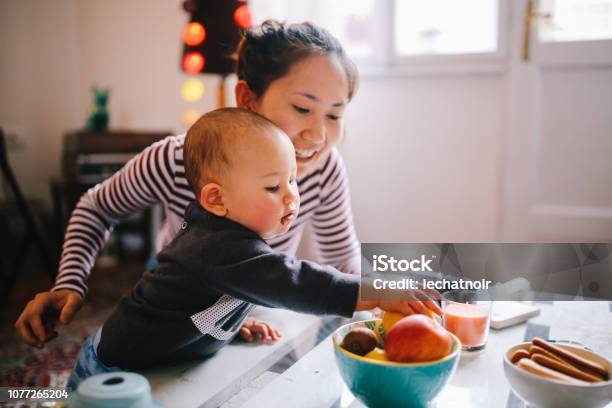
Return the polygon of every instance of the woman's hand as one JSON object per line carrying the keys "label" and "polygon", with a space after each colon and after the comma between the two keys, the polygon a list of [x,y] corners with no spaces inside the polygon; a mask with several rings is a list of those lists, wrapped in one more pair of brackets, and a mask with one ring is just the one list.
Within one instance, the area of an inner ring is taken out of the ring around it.
{"label": "woman's hand", "polygon": [[252,318],[247,318],[244,322],[240,330],[240,334],[243,340],[247,342],[252,342],[254,341],[262,343],[269,343],[276,342],[281,337],[281,333],[269,324]]}
{"label": "woman's hand", "polygon": [[82,305],[83,299],[78,292],[67,289],[45,292],[38,293],[27,305],[15,323],[15,329],[23,341],[32,346],[40,347],[57,336],[55,329],[56,322],[63,324],[67,324],[71,322],[75,315]]}

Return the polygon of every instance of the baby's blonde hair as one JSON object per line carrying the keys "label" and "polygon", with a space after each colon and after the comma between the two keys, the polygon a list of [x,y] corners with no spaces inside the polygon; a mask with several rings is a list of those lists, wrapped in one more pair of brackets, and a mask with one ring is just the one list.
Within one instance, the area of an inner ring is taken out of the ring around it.
{"label": "baby's blonde hair", "polygon": [[238,108],[221,108],[205,114],[196,121],[187,132],[183,153],[185,172],[185,176],[194,194],[198,197],[202,188],[209,182],[219,182],[219,178],[226,172],[231,165],[231,149],[244,138],[255,132],[268,131],[272,129],[278,129],[276,125],[268,119],[252,111]]}

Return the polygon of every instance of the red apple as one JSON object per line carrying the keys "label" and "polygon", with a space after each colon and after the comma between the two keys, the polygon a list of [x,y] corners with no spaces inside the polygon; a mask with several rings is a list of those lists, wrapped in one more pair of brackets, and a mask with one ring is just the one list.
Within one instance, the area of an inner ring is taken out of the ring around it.
{"label": "red apple", "polygon": [[453,341],[449,333],[438,323],[427,316],[418,314],[404,317],[392,326],[385,339],[385,349],[387,356],[391,361],[402,362],[420,362],[436,360],[445,357],[451,352]]}

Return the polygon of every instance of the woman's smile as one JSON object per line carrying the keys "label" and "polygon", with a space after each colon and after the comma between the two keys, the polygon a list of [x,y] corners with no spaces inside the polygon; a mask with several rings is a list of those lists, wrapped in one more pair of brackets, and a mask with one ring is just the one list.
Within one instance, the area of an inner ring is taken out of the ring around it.
{"label": "woman's smile", "polygon": [[313,157],[318,151],[317,149],[312,149],[308,150],[296,150],[296,158],[303,159],[309,159]]}
{"label": "woman's smile", "polygon": [[323,147],[316,149],[301,149],[297,147],[295,149],[296,153],[295,156],[298,167],[303,169],[309,167],[310,164],[316,162],[318,158],[319,154]]}

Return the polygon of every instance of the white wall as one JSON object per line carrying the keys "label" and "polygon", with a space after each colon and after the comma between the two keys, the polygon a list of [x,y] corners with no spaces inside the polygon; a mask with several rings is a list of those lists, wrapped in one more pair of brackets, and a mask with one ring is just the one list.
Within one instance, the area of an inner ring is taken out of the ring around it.
{"label": "white wall", "polygon": [[499,75],[480,75],[476,76],[409,76],[386,79],[364,77],[359,92],[348,111],[348,136],[342,148],[350,175],[354,213],[359,235],[363,240],[378,242],[426,242],[493,241],[499,239],[502,120],[504,93],[504,77]]}
{"label": "white wall", "polygon": [[10,162],[23,189],[30,195],[48,200],[50,176],[59,174],[60,163],[61,137],[65,130],[77,126],[82,120],[76,115],[78,82],[80,75],[78,37],[76,22],[76,10],[73,1],[61,1],[47,2],[31,0],[15,1],[3,0],[0,4],[0,57],[0,124],[6,131],[17,133],[23,146],[18,150],[10,153]]}
{"label": "white wall", "polygon": [[[181,114],[186,107],[197,107],[203,112],[213,107],[216,102],[215,92],[218,80],[213,76],[204,76],[206,90],[204,98],[196,104],[183,101],[180,95],[181,85],[188,76],[180,71],[181,41],[181,31],[189,16],[182,8],[182,1],[145,0],[111,1],[77,1],[77,15],[81,57],[79,63],[82,78],[79,85],[81,105],[86,107],[89,100],[89,86],[94,83],[111,87],[110,112],[112,127],[145,130],[182,130],[183,126],[180,121]],[[85,117],[85,112],[80,116]]]}

